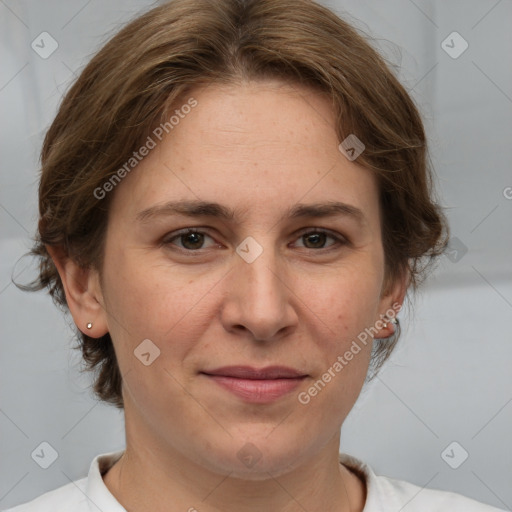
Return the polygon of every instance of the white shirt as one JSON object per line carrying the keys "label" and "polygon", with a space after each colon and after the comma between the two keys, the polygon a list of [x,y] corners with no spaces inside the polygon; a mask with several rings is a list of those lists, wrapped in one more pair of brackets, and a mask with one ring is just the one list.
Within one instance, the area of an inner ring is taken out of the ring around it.
{"label": "white shirt", "polygon": [[[423,488],[408,482],[376,475],[369,466],[355,457],[345,454],[340,454],[340,462],[364,475],[366,480],[367,496],[363,512],[444,512],[497,512],[501,510],[452,492]],[[124,450],[97,455],[90,465],[88,476],[46,493],[29,502],[4,511],[10,512],[127,512],[110,492],[103,481],[102,476],[121,456]]]}

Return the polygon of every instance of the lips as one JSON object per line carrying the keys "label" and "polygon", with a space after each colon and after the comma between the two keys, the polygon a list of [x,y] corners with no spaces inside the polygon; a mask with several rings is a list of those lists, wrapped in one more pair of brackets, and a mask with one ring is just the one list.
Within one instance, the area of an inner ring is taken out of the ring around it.
{"label": "lips", "polygon": [[213,375],[229,377],[242,379],[255,380],[293,379],[304,377],[307,375],[293,368],[282,366],[271,366],[260,369],[258,369],[248,366],[227,366],[202,372],[208,375]]}
{"label": "lips", "polygon": [[228,391],[244,401],[256,404],[268,404],[289,394],[297,388],[308,375],[292,368],[281,366],[274,366],[258,369],[247,366],[229,366],[206,371],[201,373],[209,379],[219,385],[223,389]]}

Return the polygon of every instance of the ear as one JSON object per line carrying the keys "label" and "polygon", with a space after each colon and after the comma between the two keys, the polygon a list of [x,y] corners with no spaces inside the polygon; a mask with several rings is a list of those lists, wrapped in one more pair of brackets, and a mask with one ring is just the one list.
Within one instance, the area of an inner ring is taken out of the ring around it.
{"label": "ear", "polygon": [[386,338],[394,334],[395,330],[395,326],[390,320],[398,316],[403,304],[410,282],[410,274],[408,269],[393,281],[386,278],[384,279],[383,288],[379,305],[379,312],[378,316],[375,320],[375,326],[379,331],[379,335],[375,338]]}
{"label": "ear", "polygon": [[[98,272],[93,269],[81,267],[67,255],[61,247],[51,246],[45,246],[59,273],[63,286],[68,307],[76,325],[83,333],[93,338],[98,338],[108,333],[107,317]],[[92,324],[91,329],[86,328],[88,323]]]}

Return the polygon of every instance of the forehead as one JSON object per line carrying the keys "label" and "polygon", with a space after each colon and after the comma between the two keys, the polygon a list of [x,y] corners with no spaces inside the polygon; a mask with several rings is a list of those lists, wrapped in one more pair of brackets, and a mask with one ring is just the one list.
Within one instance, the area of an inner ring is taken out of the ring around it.
{"label": "forehead", "polygon": [[[245,208],[256,213],[271,208],[277,213],[299,202],[342,201],[367,210],[369,215],[376,214],[378,192],[375,178],[371,172],[344,157],[338,148],[339,142],[336,134],[334,114],[329,100],[316,91],[302,86],[273,81],[224,85],[212,85],[194,90],[174,103],[172,121],[162,130],[161,140],[152,133],[154,146],[117,188],[113,208],[122,208],[125,214],[133,214],[154,204],[174,200],[191,199],[224,203],[233,207]],[[183,107],[194,103],[194,108]]]}

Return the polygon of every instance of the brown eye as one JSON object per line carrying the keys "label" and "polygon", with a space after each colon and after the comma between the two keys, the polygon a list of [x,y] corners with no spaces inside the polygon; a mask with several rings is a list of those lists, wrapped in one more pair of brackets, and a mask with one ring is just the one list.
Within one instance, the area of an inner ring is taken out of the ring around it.
{"label": "brown eye", "polygon": [[308,248],[323,248],[327,237],[325,233],[315,232],[317,233],[313,233],[307,234],[302,237],[304,241],[308,241],[304,245]]}
{"label": "brown eye", "polygon": [[[327,231],[321,230],[311,230],[302,234],[298,239],[303,241],[303,245],[298,247],[303,247],[307,249],[327,249],[337,245],[340,246],[348,244],[348,241],[343,237]],[[326,244],[329,238],[334,241],[327,245]]]}
{"label": "brown eye", "polygon": [[200,249],[204,242],[204,236],[202,233],[192,232],[193,233],[183,234],[179,237],[182,242],[182,245],[187,249]]}
{"label": "brown eye", "polygon": [[188,230],[183,231],[176,234],[163,240],[163,245],[176,246],[180,249],[187,251],[197,251],[204,248],[206,238],[213,240],[209,235],[200,231],[188,229]]}

